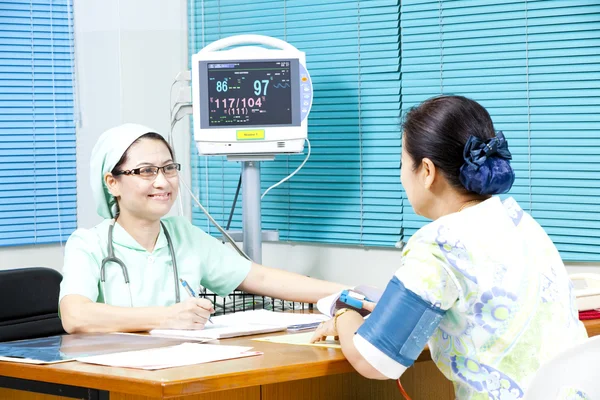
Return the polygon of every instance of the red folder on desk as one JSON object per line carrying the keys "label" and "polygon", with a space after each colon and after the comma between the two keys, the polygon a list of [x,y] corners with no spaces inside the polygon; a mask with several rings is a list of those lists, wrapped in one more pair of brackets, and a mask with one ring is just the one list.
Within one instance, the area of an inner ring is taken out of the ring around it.
{"label": "red folder on desk", "polygon": [[583,321],[584,320],[591,320],[600,319],[600,310],[588,310],[586,311],[580,311],[579,314],[579,319]]}

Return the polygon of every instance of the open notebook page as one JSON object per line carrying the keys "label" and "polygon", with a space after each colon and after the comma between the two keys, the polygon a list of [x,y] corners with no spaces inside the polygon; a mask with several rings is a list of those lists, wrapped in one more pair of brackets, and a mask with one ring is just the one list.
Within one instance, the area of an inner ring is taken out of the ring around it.
{"label": "open notebook page", "polygon": [[240,312],[214,317],[212,318],[213,324],[207,323],[203,330],[185,330],[157,329],[150,331],[151,335],[197,339],[222,339],[234,337],[273,332],[285,330],[289,327],[308,326],[329,319],[329,317],[319,314],[308,314],[275,312],[266,310],[249,310],[251,311]]}
{"label": "open notebook page", "polygon": [[152,336],[174,337],[192,339],[222,339],[250,335],[280,331],[284,330],[288,327],[281,325],[277,326],[271,325],[252,324],[246,323],[240,323],[233,325],[220,324],[216,322],[213,324],[208,323],[203,330],[188,330],[166,329],[155,329],[149,332]]}

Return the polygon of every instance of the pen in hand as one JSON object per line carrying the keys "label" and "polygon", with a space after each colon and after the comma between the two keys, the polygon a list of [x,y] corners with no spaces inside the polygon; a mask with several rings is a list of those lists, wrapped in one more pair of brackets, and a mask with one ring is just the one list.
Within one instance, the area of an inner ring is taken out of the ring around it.
{"label": "pen in hand", "polygon": [[[202,286],[201,286],[199,291],[202,298],[206,299],[206,288]],[[211,319],[211,316],[209,316],[209,322],[213,323]],[[213,305],[214,307],[214,304]]]}
{"label": "pen in hand", "polygon": [[[181,279],[179,279],[182,285],[185,289],[189,295],[189,296],[194,298],[198,297],[190,286],[187,282],[186,280],[179,278]],[[212,319],[211,321],[211,317],[209,314],[208,321],[211,323],[213,323]],[[205,290],[204,288],[203,294],[205,295]]]}
{"label": "pen in hand", "polygon": [[[201,295],[202,298],[206,299],[206,288],[205,288],[202,286],[201,286],[199,291]],[[213,323],[212,319],[211,321],[211,317],[209,314],[209,319],[207,320],[211,323]]]}

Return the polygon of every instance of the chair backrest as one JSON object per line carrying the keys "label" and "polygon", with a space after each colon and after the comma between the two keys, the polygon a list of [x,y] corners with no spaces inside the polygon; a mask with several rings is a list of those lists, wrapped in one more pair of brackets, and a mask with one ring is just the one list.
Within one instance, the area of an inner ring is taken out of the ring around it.
{"label": "chair backrest", "polygon": [[600,360],[600,336],[595,336],[562,352],[540,368],[527,390],[524,400],[555,400],[561,398],[567,388],[582,392],[588,396],[581,398],[600,399],[600,375],[598,371],[598,364]]}
{"label": "chair backrest", "polygon": [[58,271],[48,268],[34,267],[0,271],[0,341],[6,341],[41,337],[64,334],[61,321],[58,314],[58,298],[62,276]]}

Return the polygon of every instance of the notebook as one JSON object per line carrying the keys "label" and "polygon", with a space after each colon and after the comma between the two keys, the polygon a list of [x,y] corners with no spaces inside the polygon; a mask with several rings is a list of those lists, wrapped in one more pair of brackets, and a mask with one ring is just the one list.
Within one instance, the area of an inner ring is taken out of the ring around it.
{"label": "notebook", "polygon": [[267,311],[269,310],[251,310],[243,312],[238,312],[220,316],[212,317],[213,324],[208,322],[203,330],[187,330],[157,329],[150,331],[151,335],[192,339],[222,339],[242,336],[281,331],[288,329],[298,331],[298,330],[313,329],[322,321],[329,319],[326,315],[314,314],[290,313]]}
{"label": "notebook", "polygon": [[213,339],[213,340],[266,333],[282,331],[288,328],[284,325],[269,325],[245,323],[243,324],[227,325],[216,323],[212,324],[207,324],[203,330],[188,330],[166,329],[155,329],[150,331],[150,334],[154,336],[193,339]]}

